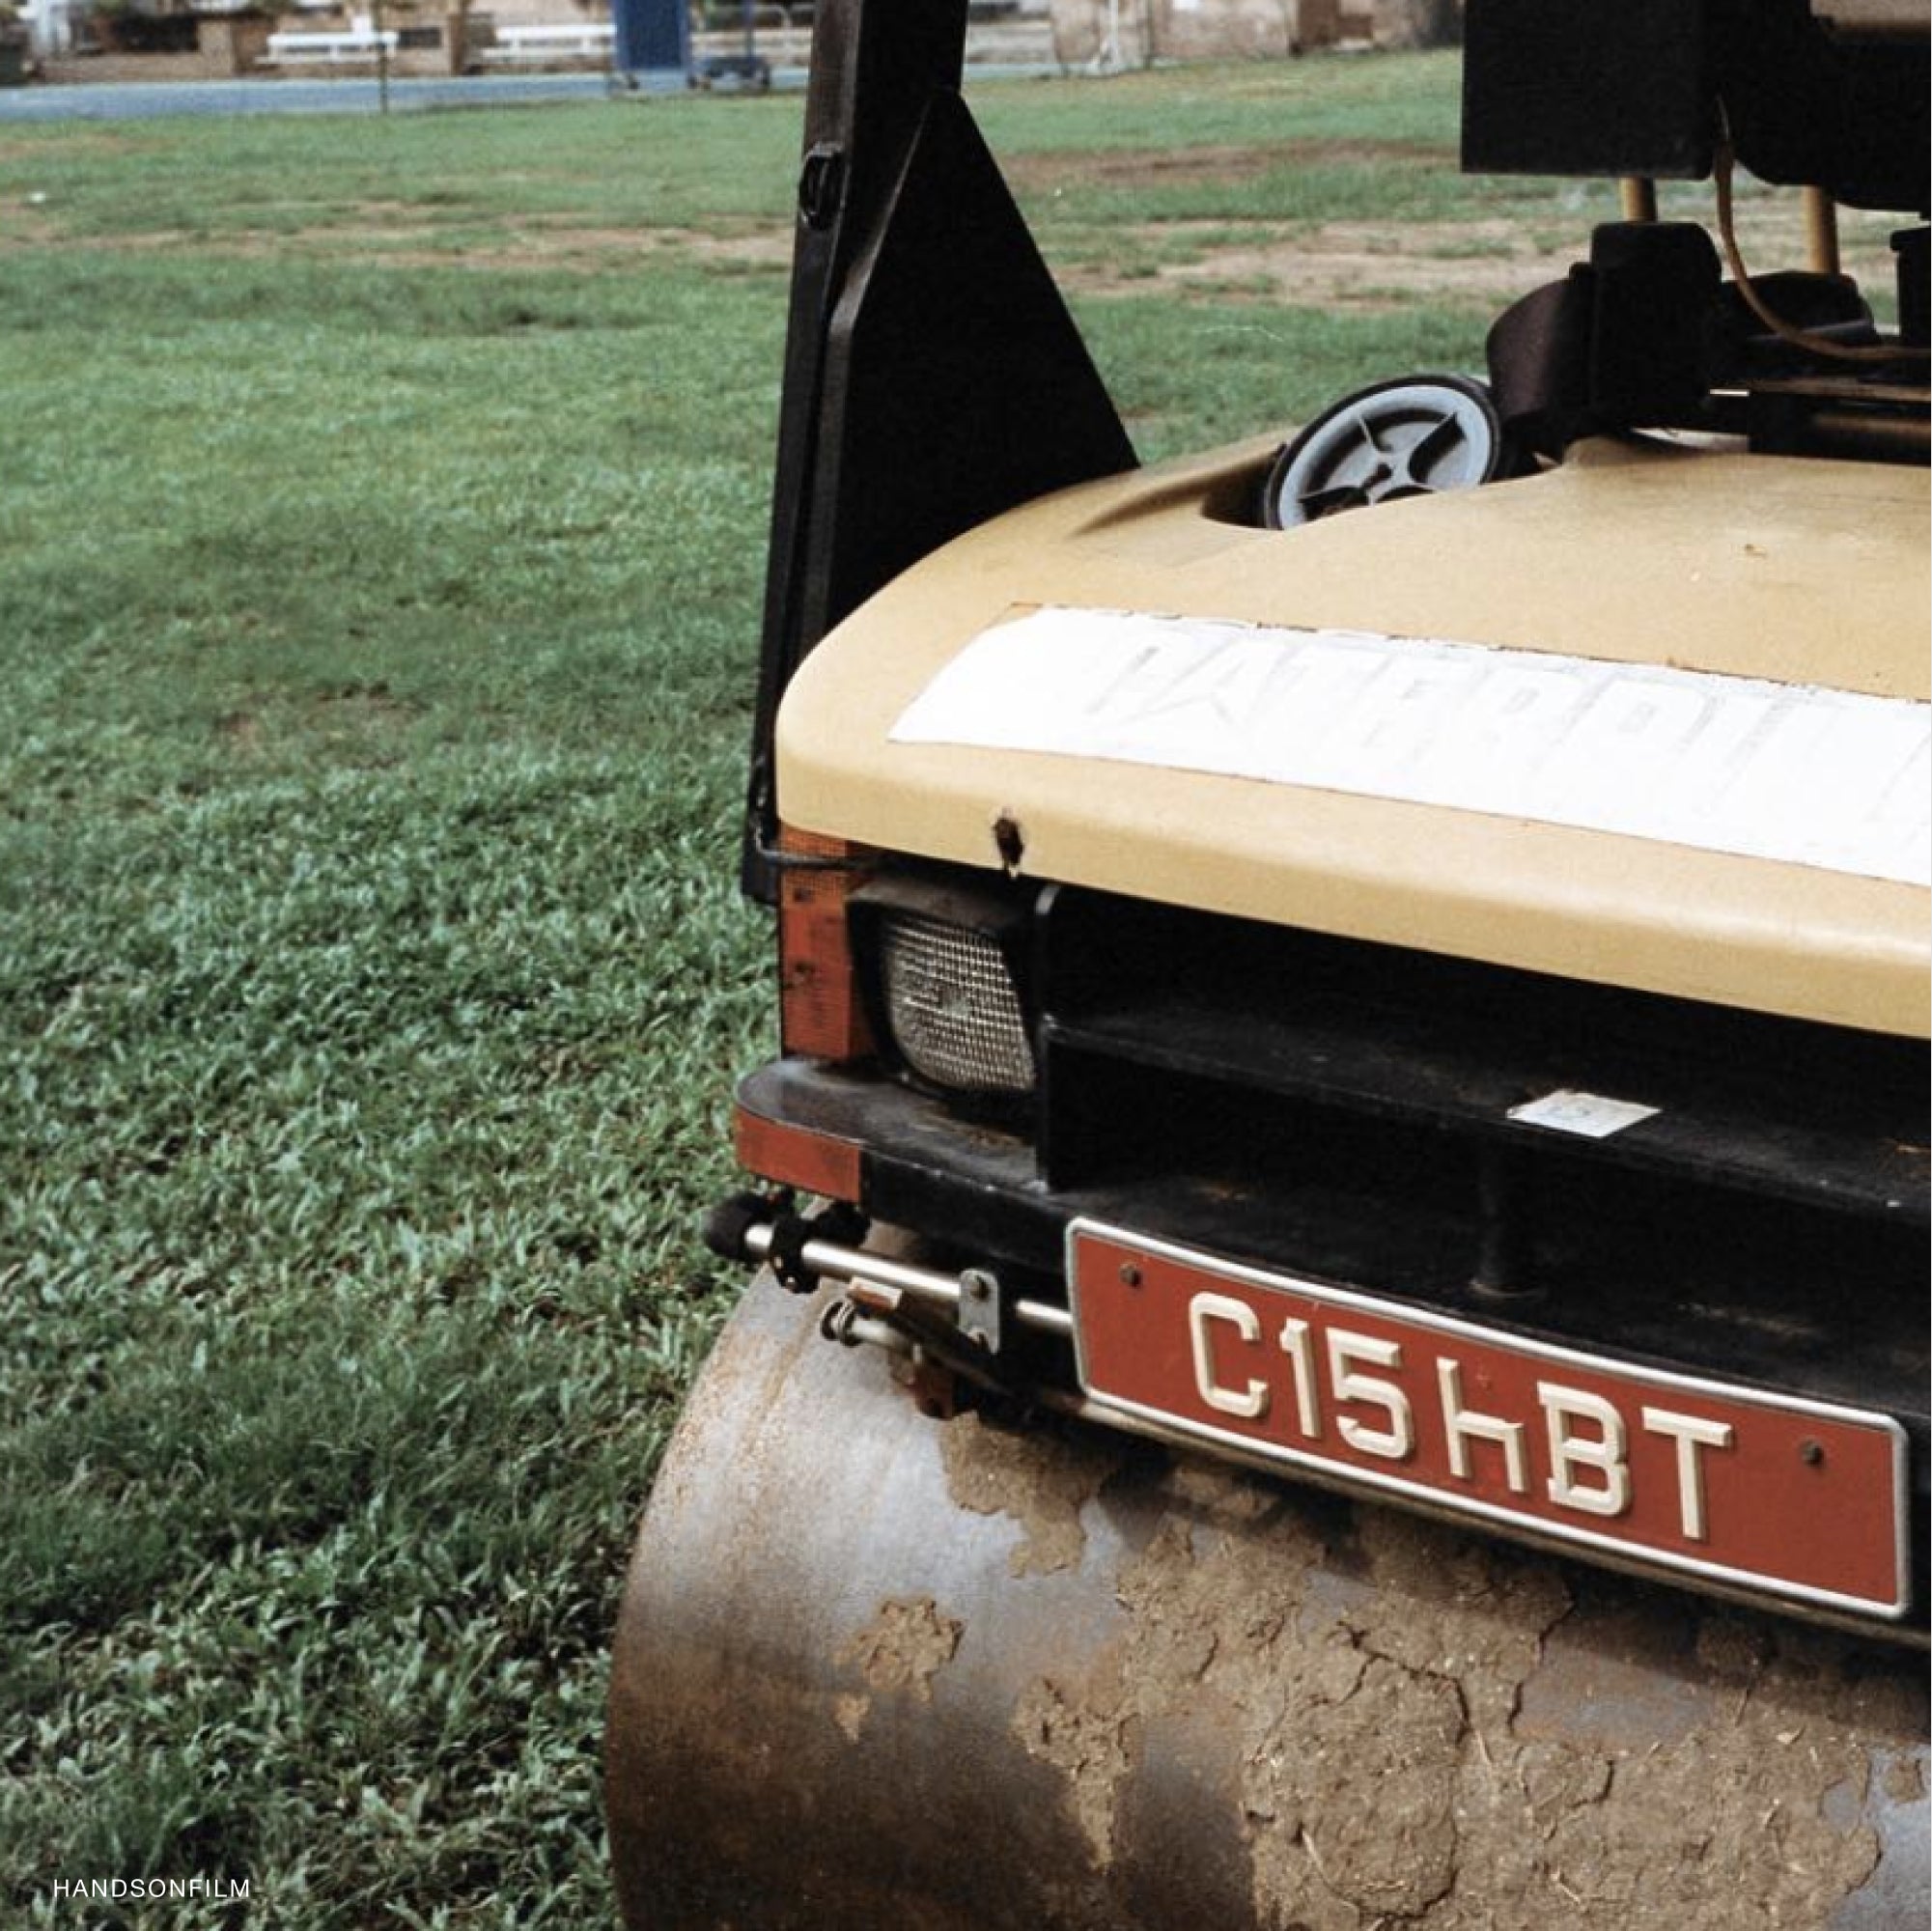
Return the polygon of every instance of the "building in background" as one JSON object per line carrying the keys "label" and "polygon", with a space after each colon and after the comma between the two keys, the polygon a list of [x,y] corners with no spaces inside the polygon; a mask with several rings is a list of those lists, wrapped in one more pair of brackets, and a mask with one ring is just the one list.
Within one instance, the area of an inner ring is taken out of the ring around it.
{"label": "building in background", "polygon": [[1389,46],[1447,44],[1460,38],[1460,0],[1050,0],[1055,55],[1066,66],[1133,67],[1166,60],[1250,58],[1279,58],[1345,42]]}

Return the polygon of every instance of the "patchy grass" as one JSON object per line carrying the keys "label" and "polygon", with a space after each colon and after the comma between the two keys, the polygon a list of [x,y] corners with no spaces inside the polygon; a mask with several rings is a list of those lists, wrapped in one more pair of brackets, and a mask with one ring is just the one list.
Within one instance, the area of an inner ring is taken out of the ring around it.
{"label": "patchy grass", "polygon": [[[54,1877],[230,1877],[253,1888],[240,1920],[298,1930],[609,1923],[596,1777],[604,1648],[627,1540],[673,1414],[731,1288],[694,1238],[703,1206],[728,1186],[731,1076],[768,1049],[767,932],[732,887],[785,301],[781,271],[798,142],[797,98],[407,117],[17,128],[0,137],[0,333],[8,442],[0,478],[0,1918],[37,1926],[80,1921],[47,1890]],[[1474,362],[1493,303],[1418,277],[1414,259],[1544,278],[1537,254],[1578,247],[1609,190],[1452,181],[1453,62],[1352,60],[982,90],[975,97],[1148,456],[1291,423],[1368,376]],[[1316,273],[1373,230],[1353,293]],[[175,1922],[154,1907],[100,1908],[88,1924]]]}
{"label": "patchy grass", "polygon": [[[331,242],[331,210],[356,211],[365,155],[324,155],[315,123],[83,136],[72,182],[35,210],[54,232],[9,248],[1,288],[11,457],[0,484],[0,625],[10,730],[0,744],[0,1274],[10,1317],[0,1343],[0,1893],[7,1922],[74,1922],[47,1889],[53,1877],[245,1877],[249,1921],[293,1926],[607,1923],[596,1774],[603,1652],[631,1519],[727,1288],[691,1232],[730,1171],[730,1075],[763,1049],[765,934],[731,887],[783,290],[680,256],[642,271],[620,237],[593,269],[393,266]],[[613,154],[678,150],[669,118],[570,112],[399,126],[435,206],[498,195],[506,146],[585,183],[583,221],[605,221]],[[285,211],[315,191],[306,253],[213,235],[240,157],[249,193]],[[155,167],[167,197],[210,209],[209,243],[133,247]],[[29,180],[65,181],[59,129],[37,139]],[[171,1907],[130,1905],[86,1921],[157,1923]]]}

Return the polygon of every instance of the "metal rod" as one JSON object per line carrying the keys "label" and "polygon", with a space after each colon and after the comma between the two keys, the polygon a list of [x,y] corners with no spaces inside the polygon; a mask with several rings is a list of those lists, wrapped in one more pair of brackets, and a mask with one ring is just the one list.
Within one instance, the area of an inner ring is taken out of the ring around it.
{"label": "metal rod", "polygon": [[1623,219],[1628,222],[1654,223],[1658,218],[1658,206],[1655,181],[1647,178],[1630,177],[1619,181],[1620,200]]}
{"label": "metal rod", "polygon": [[1809,429],[1835,454],[1909,452],[1923,454],[1928,448],[1928,429],[1925,421],[1889,419],[1846,410],[1820,409],[1809,418]]}
{"label": "metal rod", "polygon": [[[799,1252],[799,1261],[808,1272],[839,1281],[880,1286],[927,1303],[958,1309],[964,1293],[959,1276],[828,1242],[807,1240]],[[1074,1325],[1069,1309],[1030,1300],[1019,1300],[1010,1310],[1015,1320],[1037,1330],[1071,1338]],[[747,1258],[763,1264],[772,1245],[772,1223],[754,1224],[743,1237]]]}
{"label": "metal rod", "polygon": [[1480,1299],[1493,1301],[1520,1301],[1537,1298],[1529,1265],[1532,1253],[1529,1195],[1520,1184],[1519,1162],[1510,1151],[1491,1142],[1480,1149],[1478,1168],[1480,1229],[1478,1251],[1470,1288]]}
{"label": "metal rod", "polygon": [[876,1346],[900,1356],[910,1356],[914,1345],[910,1335],[884,1321],[854,1312],[826,1330],[829,1337],[849,1346],[867,1345]]}
{"label": "metal rod", "polygon": [[1071,1341],[1074,1334],[1074,1324],[1071,1309],[1028,1300],[1016,1301],[1013,1310],[1015,1320],[1041,1332],[1051,1333]]}
{"label": "metal rod", "polygon": [[1828,189],[1807,184],[1802,191],[1806,247],[1807,265],[1814,273],[1837,275],[1841,270],[1836,206]]}

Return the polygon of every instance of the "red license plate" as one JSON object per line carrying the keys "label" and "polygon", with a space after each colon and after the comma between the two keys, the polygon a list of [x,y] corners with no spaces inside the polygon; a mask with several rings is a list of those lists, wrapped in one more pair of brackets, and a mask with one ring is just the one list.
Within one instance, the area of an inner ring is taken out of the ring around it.
{"label": "red license plate", "polygon": [[1243,1267],[1088,1221],[1069,1229],[1069,1269],[1080,1383],[1093,1403],[1353,1487],[1385,1491],[1657,1566],[1860,1613],[1900,1617],[1909,1604],[1905,1433],[1889,1415],[1744,1390],[1536,1343],[1326,1284]]}

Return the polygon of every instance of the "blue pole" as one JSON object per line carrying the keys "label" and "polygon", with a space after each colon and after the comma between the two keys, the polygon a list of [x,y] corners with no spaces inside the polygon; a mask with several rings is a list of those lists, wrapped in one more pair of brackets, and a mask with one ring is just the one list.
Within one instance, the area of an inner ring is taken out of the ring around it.
{"label": "blue pole", "polygon": [[690,42],[687,0],[611,0],[615,45],[614,64],[619,71],[634,76],[672,80],[679,86],[684,85],[689,73]]}

